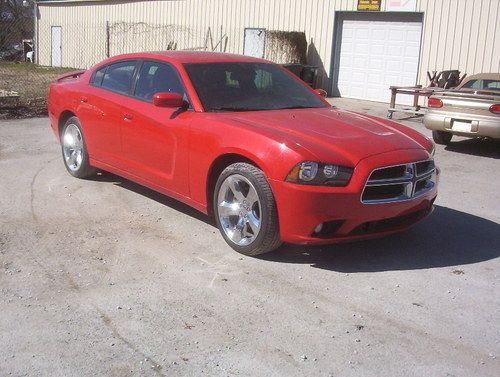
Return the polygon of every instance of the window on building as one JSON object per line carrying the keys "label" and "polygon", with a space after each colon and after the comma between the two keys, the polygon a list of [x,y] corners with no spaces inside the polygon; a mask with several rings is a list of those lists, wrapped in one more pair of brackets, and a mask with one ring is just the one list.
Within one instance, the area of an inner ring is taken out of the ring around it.
{"label": "window on building", "polygon": [[135,69],[137,61],[123,61],[109,65],[103,77],[101,86],[110,90],[120,93],[125,94],[129,94],[131,87]]}
{"label": "window on building", "polygon": [[185,91],[181,81],[177,73],[173,67],[168,64],[152,61],[145,61],[142,66],[140,71],[135,90],[135,96],[148,101],[152,101],[153,95],[160,92],[166,92],[177,93],[185,97]]}

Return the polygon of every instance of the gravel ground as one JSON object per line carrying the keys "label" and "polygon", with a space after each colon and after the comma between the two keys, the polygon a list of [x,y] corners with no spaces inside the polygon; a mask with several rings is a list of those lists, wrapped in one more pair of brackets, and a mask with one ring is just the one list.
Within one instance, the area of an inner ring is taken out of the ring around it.
{"label": "gravel ground", "polygon": [[[59,148],[45,118],[0,122],[0,376],[200,376],[498,376],[500,365],[500,297],[498,292],[500,243],[500,149],[498,143],[462,139],[449,147],[437,146],[436,159],[443,172],[435,214],[406,233],[382,239],[324,247],[283,246],[279,251],[259,259],[239,255],[227,246],[209,219],[181,203],[106,173],[93,180],[75,180],[64,170]],[[385,116],[385,107],[374,103],[334,99],[337,106],[351,108]],[[418,120],[405,120],[407,124],[429,135]]]}

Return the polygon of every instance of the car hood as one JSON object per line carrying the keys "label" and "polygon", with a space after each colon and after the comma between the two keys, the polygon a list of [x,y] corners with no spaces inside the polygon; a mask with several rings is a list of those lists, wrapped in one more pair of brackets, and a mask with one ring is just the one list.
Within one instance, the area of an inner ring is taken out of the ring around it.
{"label": "car hood", "polygon": [[416,131],[391,121],[334,108],[323,108],[319,109],[305,109],[261,111],[225,114],[234,122],[257,128],[263,128],[267,131],[281,136],[282,141],[290,141],[305,148],[319,159],[327,161],[333,154],[355,165],[362,159],[374,155],[402,149],[425,149],[425,145],[430,143],[427,138]]}

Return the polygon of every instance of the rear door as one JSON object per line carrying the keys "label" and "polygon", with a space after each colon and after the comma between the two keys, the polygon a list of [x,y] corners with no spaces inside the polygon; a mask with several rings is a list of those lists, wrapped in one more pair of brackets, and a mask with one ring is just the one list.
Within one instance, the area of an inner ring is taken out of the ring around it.
{"label": "rear door", "polygon": [[193,115],[191,111],[180,112],[176,109],[156,107],[152,102],[153,94],[161,92],[173,92],[181,94],[187,98],[184,86],[175,68],[168,63],[156,61],[144,61],[138,72],[133,98],[127,111],[123,116],[122,136],[123,156],[128,171],[147,181],[154,186],[160,187],[184,196],[188,196],[188,150],[189,126]]}
{"label": "rear door", "polygon": [[123,60],[98,69],[92,77],[87,93],[81,95],[79,111],[79,116],[82,122],[91,158],[114,167],[124,168],[121,139],[122,128],[124,121],[123,116],[127,111],[134,75],[140,61],[136,60]]}

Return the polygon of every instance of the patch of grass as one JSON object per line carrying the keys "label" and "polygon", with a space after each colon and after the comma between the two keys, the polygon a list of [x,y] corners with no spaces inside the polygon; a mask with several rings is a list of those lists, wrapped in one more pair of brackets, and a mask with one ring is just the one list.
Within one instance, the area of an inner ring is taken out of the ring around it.
{"label": "patch of grass", "polygon": [[0,118],[36,116],[42,115],[47,113],[47,93],[50,82],[63,73],[75,70],[74,68],[42,67],[29,63],[0,62],[0,91],[13,91],[18,93],[19,97],[17,100],[3,100],[0,96]]}

